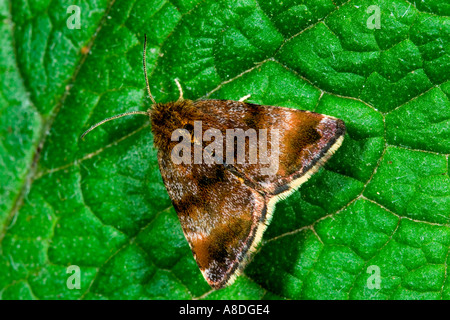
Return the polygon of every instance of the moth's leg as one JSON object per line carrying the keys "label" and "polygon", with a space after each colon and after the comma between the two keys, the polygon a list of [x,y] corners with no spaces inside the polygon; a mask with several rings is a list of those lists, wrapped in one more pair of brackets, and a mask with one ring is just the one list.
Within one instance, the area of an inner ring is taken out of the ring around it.
{"label": "moth's leg", "polygon": [[249,94],[239,99],[239,102],[243,102],[252,96],[250,95],[252,94]]}
{"label": "moth's leg", "polygon": [[174,79],[175,82],[178,88],[180,95],[178,99],[178,101],[182,101],[183,99],[183,93],[182,88],[178,80],[179,79]]}

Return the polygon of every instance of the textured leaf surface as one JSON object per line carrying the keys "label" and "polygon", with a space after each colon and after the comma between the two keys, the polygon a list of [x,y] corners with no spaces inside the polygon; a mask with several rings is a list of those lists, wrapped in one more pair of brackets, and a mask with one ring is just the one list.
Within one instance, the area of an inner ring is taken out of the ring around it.
{"label": "textured leaf surface", "polygon": [[[69,29],[66,0],[0,0],[0,261],[0,298],[5,299],[302,299],[449,299],[450,291],[447,266],[450,241],[450,184],[449,173],[450,135],[450,7],[447,1],[375,1],[287,0],[282,3],[259,0],[213,1],[177,0],[73,0],[81,9],[81,29]],[[173,79],[179,78],[186,98],[216,98],[236,100],[251,93],[250,102],[310,110],[342,118],[349,128],[342,146],[326,166],[289,198],[277,205],[273,219],[252,262],[232,286],[212,292],[198,270],[160,176],[148,120],[142,117],[122,118],[100,127],[82,142],[78,138],[89,125],[117,113],[148,108],[150,102],[145,92],[141,61],[144,32],[150,38],[147,58],[152,92],[158,102],[174,101],[179,94]],[[80,289],[67,288],[67,266],[76,265],[81,270]],[[373,4],[381,9],[381,29],[368,29]],[[380,288],[371,286],[371,267],[379,268]]]}

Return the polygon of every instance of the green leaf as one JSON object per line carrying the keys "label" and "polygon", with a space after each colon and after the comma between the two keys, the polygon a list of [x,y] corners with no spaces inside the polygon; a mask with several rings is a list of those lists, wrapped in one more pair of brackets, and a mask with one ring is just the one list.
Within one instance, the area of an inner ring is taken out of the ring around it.
{"label": "green leaf", "polygon": [[[69,29],[66,0],[0,0],[0,287],[1,299],[442,299],[450,299],[447,264],[450,241],[450,182],[449,175],[450,133],[450,8],[448,1],[432,0],[416,2],[399,1],[287,0],[282,2],[247,0],[221,1],[167,0],[75,0],[72,4],[80,8],[81,29]],[[195,262],[161,178],[148,119],[141,117],[121,118],[95,129],[84,142],[78,136],[92,124],[117,113],[149,108],[142,67],[142,46],[145,33],[148,37],[147,64],[151,89],[158,103],[179,98],[174,79],[179,79],[186,98],[238,99],[251,93],[250,102],[315,111],[344,119],[348,130],[342,147],[322,169],[289,198],[277,204],[273,219],[251,263],[233,285],[214,292],[205,282]],[[371,6],[380,8],[380,29],[368,28],[375,12]],[[79,288],[73,286],[78,280],[67,268],[74,265],[80,268]]]}

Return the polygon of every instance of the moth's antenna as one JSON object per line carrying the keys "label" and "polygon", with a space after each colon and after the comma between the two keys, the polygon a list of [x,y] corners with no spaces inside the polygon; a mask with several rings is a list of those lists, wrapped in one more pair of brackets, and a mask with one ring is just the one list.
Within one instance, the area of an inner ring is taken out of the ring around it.
{"label": "moth's antenna", "polygon": [[144,72],[146,83],[146,87],[151,100],[152,100],[153,104],[156,104],[156,102],[154,98],[151,93],[150,89],[149,84],[147,73],[146,64],[146,50],[147,38],[145,33],[144,35],[144,42],[143,59]]}
{"label": "moth's antenna", "polygon": [[[128,112],[113,116],[109,118],[105,119],[98,123],[92,126],[81,135],[80,138],[82,139],[91,131],[97,127],[105,123],[106,122],[125,116],[139,114],[148,116],[150,111],[145,112],[143,111],[130,111],[132,112]],[[152,100],[153,104],[157,104],[154,98],[151,93],[148,80],[146,65],[146,50],[147,38],[145,33],[144,38],[143,60],[144,73],[146,82],[146,87],[151,100]]]}
{"label": "moth's antenna", "polygon": [[82,139],[91,131],[97,127],[105,123],[106,122],[122,117],[130,115],[138,114],[147,115],[148,117],[149,113],[148,112],[142,111],[130,111],[132,112],[128,112],[113,116],[109,118],[105,119],[98,123],[92,126],[82,134],[80,138]]}

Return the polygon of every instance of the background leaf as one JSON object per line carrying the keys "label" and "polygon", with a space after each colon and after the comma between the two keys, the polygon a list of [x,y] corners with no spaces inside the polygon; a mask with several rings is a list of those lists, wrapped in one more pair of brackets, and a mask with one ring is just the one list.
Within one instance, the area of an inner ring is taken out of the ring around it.
{"label": "background leaf", "polygon": [[[179,0],[75,0],[70,4],[80,6],[82,29],[69,29],[66,0],[0,0],[0,244],[0,298],[10,299],[446,299],[450,296],[447,265],[450,242],[450,183],[448,170],[450,147],[450,5],[445,0],[407,1],[286,0],[282,2],[259,0],[211,1]],[[144,32],[150,38],[147,58],[152,92],[159,103],[177,99],[178,92],[173,79],[179,78],[186,98],[216,98],[236,100],[251,93],[250,102],[304,109],[339,117],[346,122],[348,130],[342,147],[322,170],[285,201],[278,203],[273,219],[252,262],[232,286],[212,292],[199,272],[161,179],[148,120],[141,117],[122,118],[96,129],[83,143],[78,136],[92,124],[117,113],[148,108],[151,100],[146,96],[141,61]],[[81,271],[81,289],[68,289],[67,266],[78,265]],[[368,8],[374,5],[381,9],[381,29],[369,29],[367,22],[373,14]],[[380,270],[380,288],[371,288],[371,265]]]}

